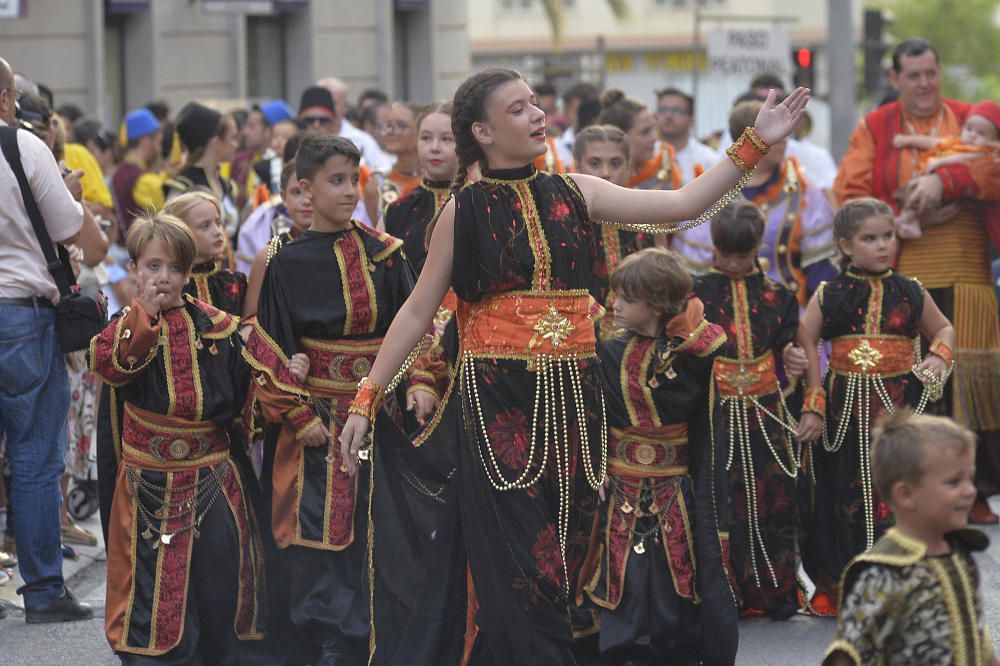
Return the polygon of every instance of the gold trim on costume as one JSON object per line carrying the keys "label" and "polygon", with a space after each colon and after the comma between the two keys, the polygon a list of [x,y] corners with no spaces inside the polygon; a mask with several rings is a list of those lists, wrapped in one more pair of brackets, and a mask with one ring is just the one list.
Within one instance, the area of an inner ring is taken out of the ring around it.
{"label": "gold trim on costume", "polygon": [[523,217],[532,253],[534,257],[534,265],[532,283],[536,289],[543,290],[549,289],[551,280],[551,256],[546,236],[542,227],[540,215],[528,181],[514,181],[509,183],[512,187],[521,204]]}

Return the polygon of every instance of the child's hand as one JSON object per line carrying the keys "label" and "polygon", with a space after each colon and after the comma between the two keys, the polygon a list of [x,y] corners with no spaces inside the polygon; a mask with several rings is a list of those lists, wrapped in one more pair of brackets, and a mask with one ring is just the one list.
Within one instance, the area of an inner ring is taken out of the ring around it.
{"label": "child's hand", "polygon": [[154,278],[149,278],[139,272],[136,276],[137,290],[136,299],[148,315],[152,318],[157,318],[161,310],[166,303],[167,295],[159,291]]}
{"label": "child's hand", "polygon": [[776,92],[771,89],[756,119],[754,126],[760,138],[770,146],[780,142],[794,133],[804,116],[810,93],[807,88],[799,87],[785,98],[784,102],[776,103]]}
{"label": "child's hand", "polygon": [[304,383],[310,368],[310,362],[308,356],[303,353],[294,353],[286,364],[286,367],[299,383]]}
{"label": "child's hand", "polygon": [[804,443],[812,442],[818,439],[821,433],[823,425],[823,419],[817,414],[813,412],[804,412],[799,421],[799,426],[795,435],[797,440]]}
{"label": "child's hand", "polygon": [[422,423],[433,414],[437,407],[438,401],[435,395],[427,391],[419,390],[408,394],[406,400],[406,407],[407,411],[414,411],[417,420]]}
{"label": "child's hand", "polygon": [[783,349],[782,358],[785,371],[787,377],[792,380],[800,378],[808,369],[809,365],[808,358],[804,349],[793,344],[789,344]]}
{"label": "child's hand", "polygon": [[354,476],[358,469],[358,455],[365,437],[370,427],[369,419],[359,414],[351,413],[347,418],[339,438],[343,463],[349,475]]}
{"label": "child's hand", "polygon": [[330,433],[326,427],[319,422],[310,428],[300,438],[301,443],[305,446],[310,447],[318,447],[326,445],[329,441],[330,437]]}
{"label": "child's hand", "polygon": [[936,377],[941,381],[945,380],[948,370],[948,365],[945,360],[935,354],[930,354],[915,368],[915,374],[924,382],[928,375]]}

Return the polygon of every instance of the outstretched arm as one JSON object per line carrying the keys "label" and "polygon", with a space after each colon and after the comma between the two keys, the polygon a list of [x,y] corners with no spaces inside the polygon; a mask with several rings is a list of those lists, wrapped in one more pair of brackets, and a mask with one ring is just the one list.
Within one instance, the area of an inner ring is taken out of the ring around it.
{"label": "outstretched arm", "polygon": [[[579,174],[572,175],[586,200],[591,219],[598,221],[606,220],[632,224],[654,224],[670,227],[676,222],[695,218],[723,196],[738,182],[743,173],[731,160],[726,159],[678,190],[634,190],[618,186],[600,178]],[[774,91],[769,94],[757,118],[754,126],[761,139],[770,146],[792,134],[802,118],[809,98],[809,89],[799,88],[778,105]]]}
{"label": "outstretched arm", "polygon": [[[381,387],[385,387],[399,370],[407,356],[427,331],[451,283],[455,209],[453,198],[444,207],[436,224],[431,240],[427,260],[413,291],[397,313],[384,338],[379,352],[368,376],[369,380]],[[362,441],[370,426],[369,420],[363,416],[351,413],[347,420],[340,436],[343,459],[349,473],[353,475],[357,470],[357,457]]]}

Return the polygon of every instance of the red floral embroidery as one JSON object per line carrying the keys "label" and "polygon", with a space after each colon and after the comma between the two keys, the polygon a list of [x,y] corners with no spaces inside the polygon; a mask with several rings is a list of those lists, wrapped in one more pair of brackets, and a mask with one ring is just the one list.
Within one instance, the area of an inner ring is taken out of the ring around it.
{"label": "red floral embroidery", "polygon": [[561,220],[566,218],[571,214],[571,210],[568,204],[564,200],[556,198],[558,199],[554,199],[549,211],[550,218],[554,220]]}
{"label": "red floral embroidery", "polygon": [[556,533],[554,525],[548,524],[537,534],[531,553],[535,561],[538,572],[554,589],[561,589],[564,576],[561,548]]}
{"label": "red floral embroidery", "polygon": [[512,408],[497,414],[496,419],[489,425],[487,429],[494,451],[508,468],[515,469],[523,468],[527,464],[529,423],[525,414],[516,408]]}
{"label": "red floral embroidery", "polygon": [[904,303],[891,308],[886,317],[885,328],[887,332],[905,332],[910,328],[911,312],[909,305]]}

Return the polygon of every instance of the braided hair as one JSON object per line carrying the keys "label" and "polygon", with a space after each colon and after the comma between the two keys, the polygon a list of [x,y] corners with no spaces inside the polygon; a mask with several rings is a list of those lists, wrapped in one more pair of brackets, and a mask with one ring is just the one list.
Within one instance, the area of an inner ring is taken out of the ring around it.
{"label": "braided hair", "polygon": [[[452,104],[452,127],[458,164],[457,174],[451,186],[450,196],[453,196],[464,187],[471,167],[478,162],[482,166],[486,166],[486,156],[472,132],[472,126],[476,123],[486,120],[486,100],[497,88],[506,83],[524,79],[517,71],[503,68],[491,68],[482,71],[466,79],[456,91]],[[440,210],[428,226],[426,237],[428,244],[440,213]]]}
{"label": "braided hair", "polygon": [[483,167],[486,161],[485,154],[473,135],[472,126],[476,123],[486,120],[486,99],[500,86],[511,81],[522,80],[521,74],[513,70],[501,68],[490,68],[482,71],[468,78],[456,91],[452,106],[452,128],[456,143],[456,151],[459,162],[458,172],[451,189],[453,194],[463,187],[470,167],[479,161]]}

